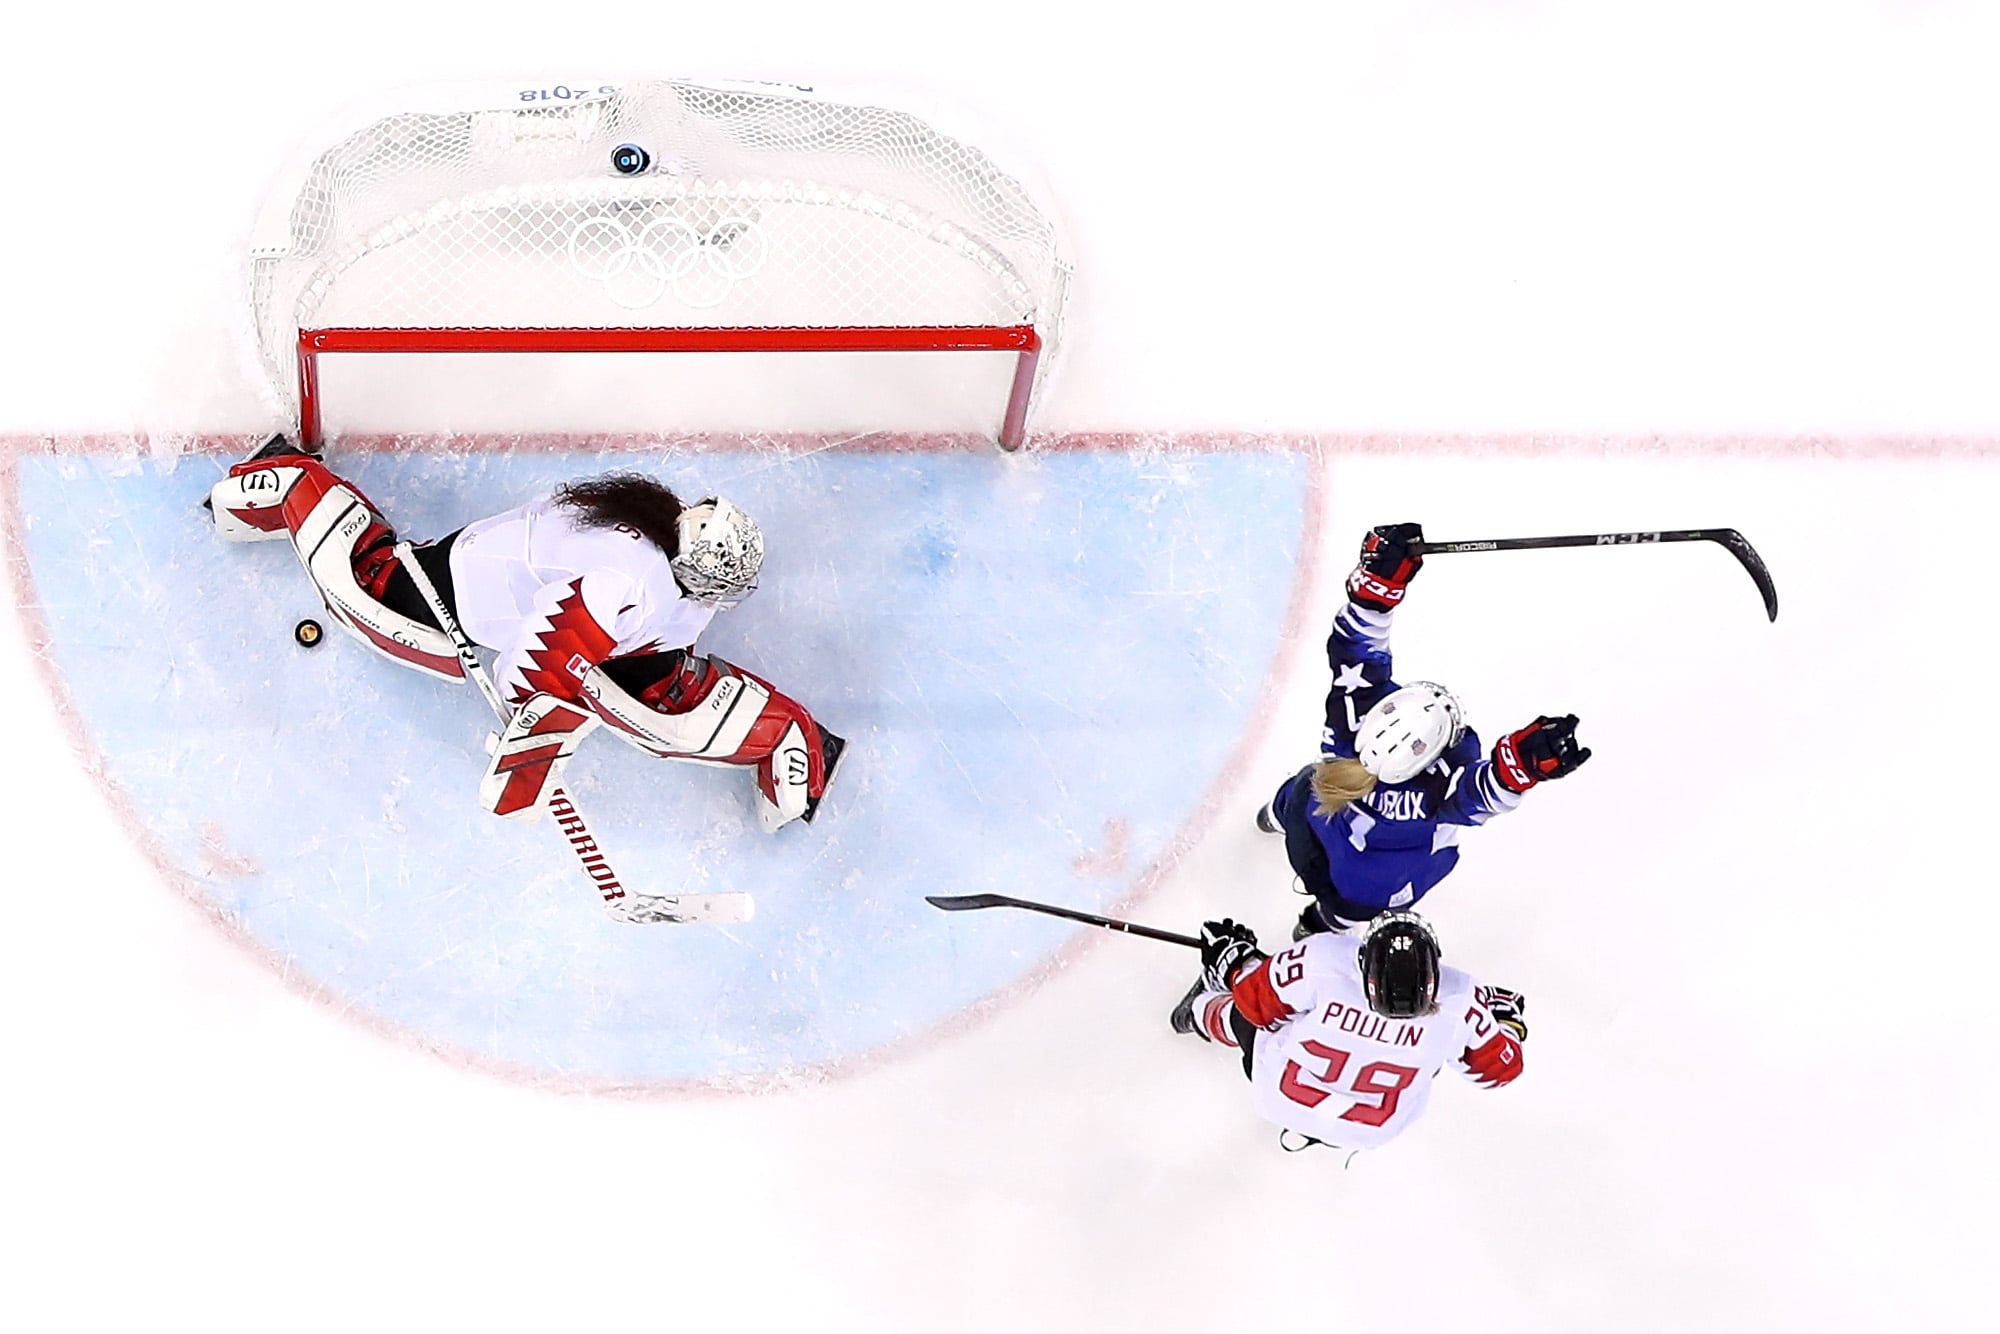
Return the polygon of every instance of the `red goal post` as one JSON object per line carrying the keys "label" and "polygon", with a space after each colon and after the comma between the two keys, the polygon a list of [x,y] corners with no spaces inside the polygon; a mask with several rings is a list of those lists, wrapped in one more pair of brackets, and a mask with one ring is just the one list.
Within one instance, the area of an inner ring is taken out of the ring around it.
{"label": "red goal post", "polygon": [[[319,359],[333,353],[1002,352],[1015,360],[996,439],[1009,450],[1025,441],[1029,410],[1058,341],[1070,270],[1053,223],[1025,186],[978,150],[901,111],[837,102],[791,87],[670,82],[601,87],[555,103],[520,88],[381,118],[314,155],[268,206],[251,253],[251,301],[263,365],[311,444],[324,434]],[[612,164],[621,145],[643,149],[645,170],[623,173]]]}

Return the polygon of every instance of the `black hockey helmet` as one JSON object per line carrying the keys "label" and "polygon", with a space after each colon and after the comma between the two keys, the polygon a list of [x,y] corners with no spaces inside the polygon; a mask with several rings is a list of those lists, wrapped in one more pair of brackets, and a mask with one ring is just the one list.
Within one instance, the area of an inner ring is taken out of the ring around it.
{"label": "black hockey helmet", "polygon": [[1428,1014],[1435,1008],[1441,958],[1437,941],[1426,921],[1411,912],[1388,912],[1369,921],[1359,953],[1365,992],[1371,1010],[1387,1018],[1408,1019]]}

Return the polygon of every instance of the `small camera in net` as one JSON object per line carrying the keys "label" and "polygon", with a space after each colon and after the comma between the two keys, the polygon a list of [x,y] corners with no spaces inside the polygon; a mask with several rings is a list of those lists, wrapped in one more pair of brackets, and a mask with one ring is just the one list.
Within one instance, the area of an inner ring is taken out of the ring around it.
{"label": "small camera in net", "polygon": [[630,176],[645,173],[651,166],[651,156],[644,148],[636,144],[624,143],[613,149],[611,155],[611,165],[618,174]]}

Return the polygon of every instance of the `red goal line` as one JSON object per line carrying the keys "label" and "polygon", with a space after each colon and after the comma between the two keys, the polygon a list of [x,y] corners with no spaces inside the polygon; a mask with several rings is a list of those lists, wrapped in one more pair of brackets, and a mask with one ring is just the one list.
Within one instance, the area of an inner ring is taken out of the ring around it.
{"label": "red goal line", "polygon": [[331,353],[759,352],[869,352],[1000,351],[1018,354],[1009,396],[997,439],[1003,449],[1018,449],[1024,439],[1027,410],[1044,341],[1033,325],[998,326],[643,327],[489,328],[452,327],[299,329],[297,344],[301,442],[313,447],[321,441],[321,399],[318,382],[318,357]]}

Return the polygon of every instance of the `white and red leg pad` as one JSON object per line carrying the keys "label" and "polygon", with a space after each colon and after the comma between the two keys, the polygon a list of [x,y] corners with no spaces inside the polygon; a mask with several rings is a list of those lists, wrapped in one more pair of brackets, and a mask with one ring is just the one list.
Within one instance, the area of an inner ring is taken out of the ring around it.
{"label": "white and red leg pad", "polygon": [[580,701],[601,717],[622,740],[658,757],[711,760],[720,763],[753,763],[770,749],[747,755],[742,754],[770,702],[772,692],[761,682],[737,671],[727,663],[694,654],[683,654],[677,669],[635,697],[599,666],[593,666],[582,676]]}
{"label": "white and red leg pad", "polygon": [[756,766],[760,824],[768,833],[803,815],[825,789],[824,748],[817,725],[803,706],[770,687],[768,683],[720,659],[686,653],[678,668],[634,697],[597,666],[583,676],[581,699],[629,743],[656,756]]}
{"label": "white and red leg pad", "polygon": [[[800,709],[801,722],[788,719],[771,754],[757,764],[758,810],[761,826],[767,834],[808,813],[809,799],[818,797],[824,790],[823,751],[816,724]],[[781,695],[774,698],[793,704]]]}
{"label": "white and red leg pad", "polygon": [[265,541],[289,536],[283,503],[287,495],[306,472],[297,459],[284,463],[268,463],[253,467],[239,465],[211,488],[209,507],[219,535],[230,541]]}
{"label": "white and red leg pad", "polygon": [[504,817],[535,819],[541,813],[546,795],[561,785],[563,771],[583,738],[600,725],[601,719],[580,706],[541,692],[519,705],[507,726],[492,743],[490,763],[480,786],[480,801],[485,810]]}
{"label": "white and red leg pad", "polygon": [[[256,540],[290,533],[296,551],[332,618],[372,649],[397,662],[444,680],[461,681],[465,678],[453,644],[441,630],[391,610],[379,600],[379,592],[394,564],[393,533],[363,496],[315,460],[302,456],[239,463],[211,492],[211,506],[219,530],[234,540]],[[364,587],[357,571],[366,571],[370,586]]]}

